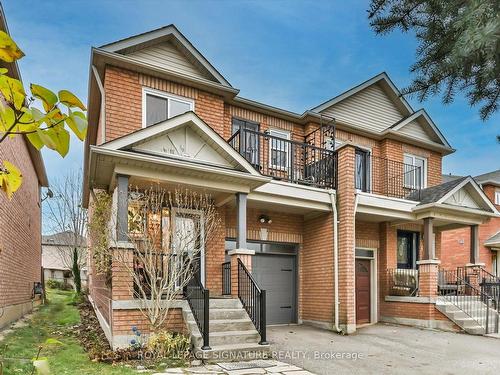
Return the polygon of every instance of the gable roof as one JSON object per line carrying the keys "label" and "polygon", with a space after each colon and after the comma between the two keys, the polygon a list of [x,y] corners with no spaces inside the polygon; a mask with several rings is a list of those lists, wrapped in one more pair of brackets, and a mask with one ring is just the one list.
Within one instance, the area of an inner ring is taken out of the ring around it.
{"label": "gable roof", "polygon": [[[152,140],[182,127],[192,127],[199,135],[207,140],[215,150],[233,165],[237,169],[255,176],[261,176],[259,172],[227,142],[216,132],[198,116],[194,112],[190,111],[171,118],[167,120],[123,136],[101,145],[100,148],[111,150],[131,150],[140,153],[148,153],[147,149],[141,146]],[[196,162],[195,157],[191,155],[184,157],[181,152],[174,153],[161,153],[163,157],[180,159],[188,159]],[[151,152],[157,156],[159,152]]]}
{"label": "gable roof", "polygon": [[[451,146],[439,129],[435,124],[427,113],[424,109],[420,109],[415,112],[409,116],[403,119],[389,127],[384,133],[396,131],[403,133],[405,128],[413,124],[417,121],[424,126],[422,130],[429,135],[429,140],[440,143],[445,146],[451,148]],[[408,134],[414,137],[419,137],[418,133],[413,132]]]}
{"label": "gable roof", "polygon": [[484,243],[485,247],[486,246],[500,247],[500,231],[494,235],[487,239]]}
{"label": "gable roof", "polygon": [[63,246],[68,246],[72,245],[75,238],[77,239],[78,246],[82,247],[86,246],[86,237],[82,236],[71,231],[63,231],[65,232],[54,233],[56,234],[44,235],[42,237],[42,245]]}
{"label": "gable roof", "polygon": [[231,85],[224,77],[191,43],[172,23],[170,25],[122,39],[102,46],[97,48],[107,52],[123,54],[132,54],[144,49],[156,45],[166,42],[172,43],[175,47],[195,65],[212,79],[223,86],[232,87]]}
{"label": "gable roof", "polygon": [[[476,209],[498,215],[498,213],[496,209],[482,190],[471,176],[467,176],[438,185],[423,189],[419,192],[412,193],[407,199],[419,201],[419,203],[414,208],[418,210],[424,207],[435,205],[438,206],[442,206],[446,205],[447,207],[454,206],[460,207],[462,204],[454,204],[452,203],[456,194],[461,191],[465,192],[462,196],[463,200],[463,207],[467,208]],[[474,207],[466,205],[470,202],[474,202]]]}
{"label": "gable roof", "polygon": [[402,97],[400,92],[389,77],[385,71],[344,92],[334,97],[311,109],[311,111],[320,112],[344,100],[369,87],[380,82],[384,83],[393,93],[396,98],[398,98],[401,104],[406,110],[408,115],[413,112],[413,110],[409,103]]}
{"label": "gable roof", "polygon": [[476,182],[482,185],[490,184],[495,185],[500,185],[500,169],[498,170],[479,175],[473,178],[477,181]]}
{"label": "gable roof", "polygon": [[422,109],[415,111],[404,98],[387,74],[383,72],[310,110],[334,117],[339,125],[343,124],[382,137],[395,137],[415,143],[425,144],[439,150],[444,153],[450,153],[454,150],[427,113]]}

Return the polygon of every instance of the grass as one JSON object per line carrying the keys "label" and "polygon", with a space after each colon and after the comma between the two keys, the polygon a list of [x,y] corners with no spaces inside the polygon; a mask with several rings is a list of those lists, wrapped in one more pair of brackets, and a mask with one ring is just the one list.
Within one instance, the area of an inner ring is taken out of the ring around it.
{"label": "grass", "polygon": [[[38,310],[26,325],[18,328],[8,334],[0,344],[0,361],[3,365],[3,375],[17,374],[31,374],[33,369],[32,360],[37,354],[40,345],[44,346],[39,356],[48,358],[51,374],[112,375],[138,374],[135,370],[127,367],[94,362],[90,361],[87,355],[71,332],[73,326],[80,322],[80,317],[77,308],[71,304],[73,293],[65,291],[49,290],[48,295],[49,303]],[[48,338],[56,339],[63,343],[62,345],[44,345]]]}

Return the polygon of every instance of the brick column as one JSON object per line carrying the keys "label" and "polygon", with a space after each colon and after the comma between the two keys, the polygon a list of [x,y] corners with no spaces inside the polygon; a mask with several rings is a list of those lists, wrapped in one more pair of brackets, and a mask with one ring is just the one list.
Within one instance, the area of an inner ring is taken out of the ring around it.
{"label": "brick column", "polygon": [[418,261],[417,263],[419,266],[419,297],[436,297],[438,294],[438,279],[439,267],[440,261],[433,259],[431,260],[426,260]]}
{"label": "brick column", "polygon": [[233,297],[238,297],[238,259],[240,259],[250,273],[252,269],[252,257],[255,253],[255,250],[239,249],[234,250],[229,250],[228,254],[231,258],[230,263],[231,261],[231,293]]}
{"label": "brick column", "polygon": [[339,288],[339,318],[341,327],[347,334],[352,333],[356,331],[355,310],[355,149],[353,145],[346,144],[338,150],[338,182],[337,187],[339,220],[338,231],[338,252]]}
{"label": "brick column", "polygon": [[133,267],[133,251],[134,247],[132,243],[128,242],[117,242],[113,249],[112,270],[112,281],[111,300],[130,300],[134,298],[133,291],[133,278],[126,266],[125,262],[129,267]]}

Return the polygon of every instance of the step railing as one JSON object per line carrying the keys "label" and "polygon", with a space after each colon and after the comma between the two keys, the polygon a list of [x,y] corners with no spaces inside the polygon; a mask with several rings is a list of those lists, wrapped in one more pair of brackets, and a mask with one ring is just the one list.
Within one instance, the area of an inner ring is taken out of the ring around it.
{"label": "step railing", "polygon": [[255,280],[251,274],[240,259],[238,259],[238,297],[260,335],[261,339],[259,344],[264,345],[268,344],[266,340],[266,291],[260,289]]}
{"label": "step railing", "polygon": [[231,262],[225,262],[221,264],[222,272],[222,295],[231,295]]}
{"label": "step railing", "polygon": [[459,269],[461,274],[466,275],[465,279],[471,283],[475,282],[479,287],[484,294],[489,296],[493,301],[495,307],[500,313],[500,278],[494,275],[487,271],[481,266],[474,266],[470,267],[460,267]]}
{"label": "step railing", "polygon": [[494,333],[498,333],[499,323],[499,315],[492,298],[484,293],[465,279],[464,274],[460,268],[456,270],[439,270],[438,283],[438,289],[439,299],[455,306],[467,316],[472,319],[480,326],[485,329],[485,334]]}
{"label": "step railing", "polygon": [[184,295],[187,300],[197,325],[202,336],[203,341],[202,350],[210,350],[209,341],[209,301],[210,295],[209,290],[204,287],[196,273],[191,279],[184,288]]}

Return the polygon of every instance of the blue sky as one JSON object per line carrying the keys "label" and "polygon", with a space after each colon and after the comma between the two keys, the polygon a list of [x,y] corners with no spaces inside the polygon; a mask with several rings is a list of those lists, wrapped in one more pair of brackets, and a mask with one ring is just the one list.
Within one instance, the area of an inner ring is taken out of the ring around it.
{"label": "blue sky", "polygon": [[[132,35],[173,23],[240,92],[241,96],[297,112],[310,108],[385,70],[400,88],[408,84],[411,78],[409,67],[415,59],[416,42],[413,35],[396,32],[386,36],[376,36],[369,27],[367,17],[368,1],[146,1],[48,1],[3,0],[11,34],[27,55],[19,62],[25,86],[32,82],[44,85],[54,90],[69,89],[86,101],[90,48]],[[443,169],[445,173],[476,175],[500,168],[499,154],[500,148],[494,137],[500,133],[500,115],[496,115],[486,122],[480,121],[476,108],[470,108],[463,96],[458,96],[453,104],[446,106],[437,97],[422,103],[409,99],[414,109],[425,107],[457,152],[444,158]],[[73,139],[69,155],[64,160],[50,150],[43,153],[50,180],[72,169],[82,166],[83,145]]]}

